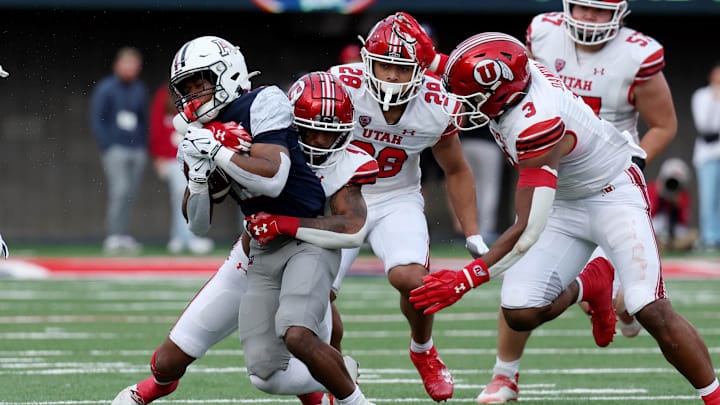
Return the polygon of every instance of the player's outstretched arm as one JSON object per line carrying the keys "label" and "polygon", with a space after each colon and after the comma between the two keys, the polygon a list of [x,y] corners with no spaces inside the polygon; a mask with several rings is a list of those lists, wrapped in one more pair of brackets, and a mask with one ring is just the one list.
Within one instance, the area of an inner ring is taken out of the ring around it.
{"label": "player's outstretched arm", "polygon": [[317,218],[299,218],[262,213],[246,218],[249,222],[248,228],[259,243],[267,243],[282,234],[322,247],[331,249],[357,247],[363,243],[367,231],[366,222],[367,208],[361,193],[361,185],[348,185],[336,192],[330,199],[331,215]]}
{"label": "player's outstretched arm", "polygon": [[635,105],[641,118],[646,122],[648,129],[640,141],[640,146],[647,154],[646,162],[650,163],[662,152],[675,136],[677,131],[677,119],[669,86],[661,71],[646,82],[640,83],[635,86],[633,92],[635,100]]}
{"label": "player's outstretched arm", "polygon": [[557,169],[560,158],[570,151],[574,140],[569,139],[560,141],[543,154],[523,160],[519,163],[520,173],[516,195],[516,208],[517,222],[506,230],[483,257],[475,260],[459,271],[441,270],[423,277],[424,285],[410,292],[410,301],[418,309],[425,308],[424,313],[431,314],[457,302],[465,293],[503,272],[519,259],[535,242],[544,228],[554,198],[557,179]]}
{"label": "player's outstretched arm", "polygon": [[437,162],[444,172],[447,184],[447,189],[454,212],[457,217],[466,238],[466,246],[474,259],[488,253],[488,248],[479,233],[476,203],[475,182],[471,169],[465,158],[458,135],[451,135],[433,146],[432,151]]}

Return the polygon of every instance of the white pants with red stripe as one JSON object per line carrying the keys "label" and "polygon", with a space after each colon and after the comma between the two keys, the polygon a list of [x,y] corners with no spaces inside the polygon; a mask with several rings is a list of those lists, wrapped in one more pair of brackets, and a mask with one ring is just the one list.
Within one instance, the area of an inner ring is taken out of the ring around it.
{"label": "white pants with red stripe", "polygon": [[[429,235],[427,223],[424,211],[424,201],[422,194],[418,192],[399,196],[377,203],[368,202],[367,217],[368,232],[366,239],[374,253],[383,262],[386,275],[391,268],[401,265],[418,264],[428,267],[429,263]],[[342,257],[338,275],[333,285],[333,290],[337,292],[343,279],[359,252],[359,248],[352,249],[342,249]]]}
{"label": "white pants with red stripe", "polygon": [[649,213],[645,183],[641,172],[634,165],[610,182],[604,190],[585,198],[573,200],[555,200],[546,226],[538,240],[518,262],[505,272],[501,296],[501,306],[510,309],[541,307],[549,304],[580,274],[596,246],[603,248],[606,258],[614,265],[625,295],[625,303],[629,313],[634,314],[650,303],[666,295],[657,247]]}

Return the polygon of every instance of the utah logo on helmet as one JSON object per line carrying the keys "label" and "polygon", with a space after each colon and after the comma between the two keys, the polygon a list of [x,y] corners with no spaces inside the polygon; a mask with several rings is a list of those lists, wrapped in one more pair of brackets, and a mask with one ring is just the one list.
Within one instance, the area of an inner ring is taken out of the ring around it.
{"label": "utah logo on helmet", "polygon": [[526,94],[530,81],[529,63],[525,47],[521,42],[513,37],[502,33],[490,32],[475,35],[458,45],[449,56],[443,80],[442,90],[446,97],[456,98],[466,108],[452,111],[448,108],[453,103],[443,103],[445,113],[451,116],[455,125],[462,130],[470,130],[486,125],[490,120],[499,116],[516,103]]}

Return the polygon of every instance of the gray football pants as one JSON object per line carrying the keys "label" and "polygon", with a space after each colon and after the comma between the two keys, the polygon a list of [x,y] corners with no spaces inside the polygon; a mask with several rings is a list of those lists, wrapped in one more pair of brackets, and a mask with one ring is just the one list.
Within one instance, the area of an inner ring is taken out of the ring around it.
{"label": "gray football pants", "polygon": [[244,350],[246,367],[249,375],[255,375],[263,379],[269,378],[275,371],[286,369],[291,355],[284,344],[283,337],[290,326],[302,326],[312,331],[318,336],[322,335],[323,321],[329,302],[330,289],[339,267],[340,257],[339,250],[324,249],[311,244],[288,238],[279,238],[261,248],[253,239],[250,250],[250,262],[248,268],[248,289],[241,302],[239,317],[239,332]]}

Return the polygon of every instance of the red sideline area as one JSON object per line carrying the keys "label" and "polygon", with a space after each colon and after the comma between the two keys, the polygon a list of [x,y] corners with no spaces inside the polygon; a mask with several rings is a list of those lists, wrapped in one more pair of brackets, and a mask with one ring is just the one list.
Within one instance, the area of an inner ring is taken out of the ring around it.
{"label": "red sideline area", "polygon": [[[224,257],[57,257],[19,257],[0,263],[0,273],[5,268],[14,268],[13,274],[22,278],[24,274],[34,273],[39,277],[56,277],[61,278],[82,277],[86,278],[141,277],[201,277],[208,276],[216,271],[224,261]],[[663,260],[663,274],[665,278],[720,278],[720,258],[675,258]],[[360,275],[381,275],[385,272],[382,264],[376,257],[360,257],[353,264],[349,274]],[[465,258],[437,258],[431,260],[431,269],[436,270],[445,268],[458,269],[470,261]]]}

